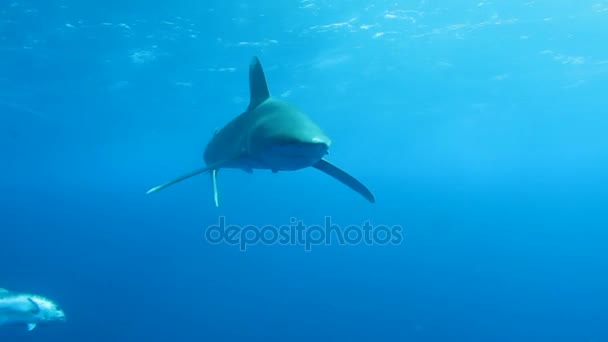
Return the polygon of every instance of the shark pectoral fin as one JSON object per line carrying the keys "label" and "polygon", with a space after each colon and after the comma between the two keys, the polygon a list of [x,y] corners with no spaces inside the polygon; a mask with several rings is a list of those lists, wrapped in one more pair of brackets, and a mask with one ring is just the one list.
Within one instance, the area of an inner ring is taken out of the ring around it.
{"label": "shark pectoral fin", "polygon": [[211,170],[218,169],[226,162],[222,161],[194,171],[179,177],[168,182],[154,187],[148,190],[145,194],[150,194],[161,190],[191,177],[207,172]]}
{"label": "shark pectoral fin", "polygon": [[218,193],[217,186],[217,173],[218,169],[213,169],[211,172],[213,189],[214,201],[216,207],[219,207]]}
{"label": "shark pectoral fin", "polygon": [[339,168],[325,160],[322,159],[312,166],[325,173],[346,185],[352,189],[360,194],[370,202],[375,203],[375,197],[368,188],[355,178]]}
{"label": "shark pectoral fin", "polygon": [[36,323],[30,323],[28,324],[27,325],[28,331],[31,331],[35,329],[37,325]]}
{"label": "shark pectoral fin", "polygon": [[192,177],[206,172],[210,170],[212,168],[206,167],[194,171],[185,175],[179,177],[168,182],[154,187],[150,189],[146,192],[146,194],[150,194],[161,190],[184,180]]}

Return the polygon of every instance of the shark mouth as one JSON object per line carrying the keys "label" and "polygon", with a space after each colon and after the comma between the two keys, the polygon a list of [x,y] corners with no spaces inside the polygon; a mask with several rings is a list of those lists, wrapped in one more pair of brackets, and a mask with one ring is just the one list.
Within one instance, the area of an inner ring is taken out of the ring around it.
{"label": "shark mouth", "polygon": [[270,145],[264,154],[263,158],[265,163],[270,169],[277,170],[295,170],[311,166],[315,164],[327,154],[328,150],[328,145],[324,143],[307,143],[292,142],[288,143],[278,143]]}
{"label": "shark mouth", "polygon": [[306,158],[319,159],[326,155],[328,151],[328,145],[324,143],[301,143],[298,142],[294,143],[280,143],[272,144],[268,152],[271,155],[287,159],[297,159]]}

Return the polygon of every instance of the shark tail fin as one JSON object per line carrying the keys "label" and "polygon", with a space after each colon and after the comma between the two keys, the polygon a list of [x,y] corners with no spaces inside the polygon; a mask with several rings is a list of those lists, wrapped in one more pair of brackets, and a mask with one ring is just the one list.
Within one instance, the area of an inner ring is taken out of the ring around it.
{"label": "shark tail fin", "polygon": [[181,176],[177,178],[163,184],[154,187],[150,189],[146,192],[146,194],[150,194],[161,190],[191,177],[207,172],[211,170],[214,170],[214,167],[203,167],[205,168],[198,169],[187,174]]}
{"label": "shark tail fin", "polygon": [[325,173],[339,181],[358,193],[368,200],[368,201],[375,204],[375,198],[371,191],[363,184],[352,176],[329,162],[323,159],[322,159],[312,166]]}

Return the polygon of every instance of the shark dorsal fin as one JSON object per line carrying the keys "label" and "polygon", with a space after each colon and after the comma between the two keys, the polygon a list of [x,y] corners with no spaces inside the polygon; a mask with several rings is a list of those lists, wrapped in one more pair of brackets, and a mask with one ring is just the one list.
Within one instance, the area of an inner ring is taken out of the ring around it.
{"label": "shark dorsal fin", "polygon": [[31,313],[36,314],[40,312],[40,308],[38,304],[32,299],[28,297],[27,299],[31,305],[30,309],[29,310]]}
{"label": "shark dorsal fin", "polygon": [[250,65],[249,72],[250,94],[250,101],[249,105],[248,110],[252,110],[254,109],[263,102],[270,97],[270,95],[264,73],[262,66],[258,58],[254,57]]}

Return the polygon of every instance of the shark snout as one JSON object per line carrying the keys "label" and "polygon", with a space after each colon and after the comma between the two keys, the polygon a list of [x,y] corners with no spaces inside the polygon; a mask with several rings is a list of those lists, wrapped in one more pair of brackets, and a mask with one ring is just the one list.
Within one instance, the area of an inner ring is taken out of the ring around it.
{"label": "shark snout", "polygon": [[46,316],[46,320],[51,321],[65,322],[66,320],[66,316],[64,312],[62,311],[55,311],[57,312],[50,313]]}

